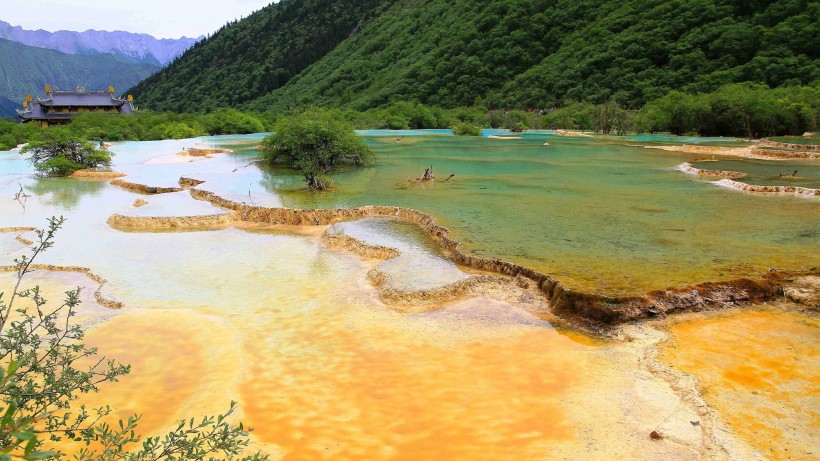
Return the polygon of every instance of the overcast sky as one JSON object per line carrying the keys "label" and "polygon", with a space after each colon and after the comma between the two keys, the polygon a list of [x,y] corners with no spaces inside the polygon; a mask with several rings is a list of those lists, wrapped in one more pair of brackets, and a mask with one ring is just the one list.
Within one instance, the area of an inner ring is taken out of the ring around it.
{"label": "overcast sky", "polygon": [[138,33],[146,33],[159,38],[178,38],[182,36],[195,37],[213,32],[225,23],[245,16],[269,4],[273,0],[0,0],[0,20],[31,30],[42,29],[50,31],[62,30],[83,31],[88,29],[105,30],[121,30]]}

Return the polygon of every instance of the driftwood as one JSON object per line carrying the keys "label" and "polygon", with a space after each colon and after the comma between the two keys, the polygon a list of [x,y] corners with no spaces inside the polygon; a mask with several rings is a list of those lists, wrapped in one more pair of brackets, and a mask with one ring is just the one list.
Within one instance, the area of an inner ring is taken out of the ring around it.
{"label": "driftwood", "polygon": [[[434,181],[435,177],[432,164],[430,168],[426,168],[422,176],[414,180],[418,182],[427,182]],[[456,174],[450,174],[447,179],[444,180],[444,182],[449,181]],[[413,180],[407,180],[412,182]]]}
{"label": "driftwood", "polygon": [[25,210],[26,207],[25,204],[29,195],[24,192],[23,186],[19,183],[18,184],[20,188],[18,192],[15,195],[13,199],[17,201],[23,208]]}

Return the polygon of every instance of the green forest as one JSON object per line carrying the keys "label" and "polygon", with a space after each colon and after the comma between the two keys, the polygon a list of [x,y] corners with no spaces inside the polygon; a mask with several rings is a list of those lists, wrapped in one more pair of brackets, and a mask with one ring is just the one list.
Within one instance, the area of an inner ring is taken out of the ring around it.
{"label": "green forest", "polygon": [[392,2],[376,0],[304,0],[290,1],[286,0],[268,6],[241,21],[229,23],[185,53],[161,72],[146,79],[130,91],[144,108],[174,112],[206,111],[248,103],[278,88],[346,40],[354,30]]}
{"label": "green forest", "polygon": [[403,101],[447,108],[479,105],[488,109],[554,109],[580,102],[599,104],[610,100],[627,109],[637,109],[676,90],[689,94],[714,92],[727,83],[754,82],[772,87],[807,85],[820,81],[819,46],[820,3],[797,0],[761,1],[696,0],[686,1],[632,0],[497,0],[484,2],[428,0],[284,0],[226,26],[183,55],[169,67],[132,89],[142,107],[155,110],[208,111],[223,107],[280,112],[306,106],[364,110]]}
{"label": "green forest", "polygon": [[[820,42],[820,2],[793,0],[746,2],[719,0],[667,1],[643,0],[496,0],[487,2],[426,0],[283,0],[221,28],[162,70],[131,89],[141,112],[127,119],[96,114],[78,116],[68,129],[88,139],[145,140],[270,131],[280,116],[312,107],[326,107],[358,129],[404,129],[451,128],[459,134],[475,134],[481,126],[514,130],[569,128],[607,133],[660,132],[757,138],[817,131],[820,118]],[[0,148],[9,148],[28,140],[34,129],[0,122]]]}

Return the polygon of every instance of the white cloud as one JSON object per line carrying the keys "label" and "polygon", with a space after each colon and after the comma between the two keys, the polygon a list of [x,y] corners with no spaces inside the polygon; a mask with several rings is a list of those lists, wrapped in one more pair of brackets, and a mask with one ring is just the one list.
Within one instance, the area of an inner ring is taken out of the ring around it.
{"label": "white cloud", "polygon": [[88,29],[105,30],[122,30],[138,33],[146,33],[159,38],[178,38],[182,36],[195,37],[213,32],[226,23],[243,17],[270,4],[273,0],[1,0],[0,20],[28,29],[63,30],[83,31]]}

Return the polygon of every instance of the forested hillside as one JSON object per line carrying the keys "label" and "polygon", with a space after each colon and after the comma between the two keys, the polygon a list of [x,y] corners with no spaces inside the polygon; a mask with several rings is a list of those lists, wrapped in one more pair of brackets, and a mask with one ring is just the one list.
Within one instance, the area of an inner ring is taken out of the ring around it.
{"label": "forested hillside", "polygon": [[12,117],[16,116],[15,109],[20,108],[19,102],[18,104],[8,98],[0,97],[0,117]]}
{"label": "forested hillside", "polygon": [[294,76],[318,60],[395,2],[395,0],[284,0],[279,3],[270,5],[238,22],[230,23],[205,40],[201,41],[162,72],[147,79],[134,88],[132,92],[143,107],[158,110],[184,111],[197,110],[210,110],[221,107],[231,107],[252,101],[282,86]]}
{"label": "forested hillside", "polygon": [[793,0],[765,1],[691,0],[499,0],[487,1],[457,0],[284,0],[223,29],[181,57],[169,68],[140,84],[135,90],[143,107],[164,110],[203,110],[236,105],[257,110],[283,110],[310,104],[361,109],[384,106],[397,101],[413,101],[445,107],[468,106],[477,103],[500,108],[548,108],[576,101],[600,102],[611,99],[626,107],[638,107],[675,89],[690,92],[713,91],[724,83],[754,81],[774,87],[786,84],[809,84],[820,81],[820,2]]}
{"label": "forested hillside", "polygon": [[[123,91],[158,70],[159,66],[148,64],[139,64],[125,63],[108,54],[100,54],[89,56],[71,55],[52,50],[27,46],[0,38],[0,97],[13,101],[18,108],[27,94],[42,95],[45,85],[50,85],[55,89],[73,89],[79,85],[91,90],[105,90],[112,84],[119,91]],[[16,116],[13,110],[4,110],[0,116]],[[1,104],[0,110],[7,109],[8,104]]]}

